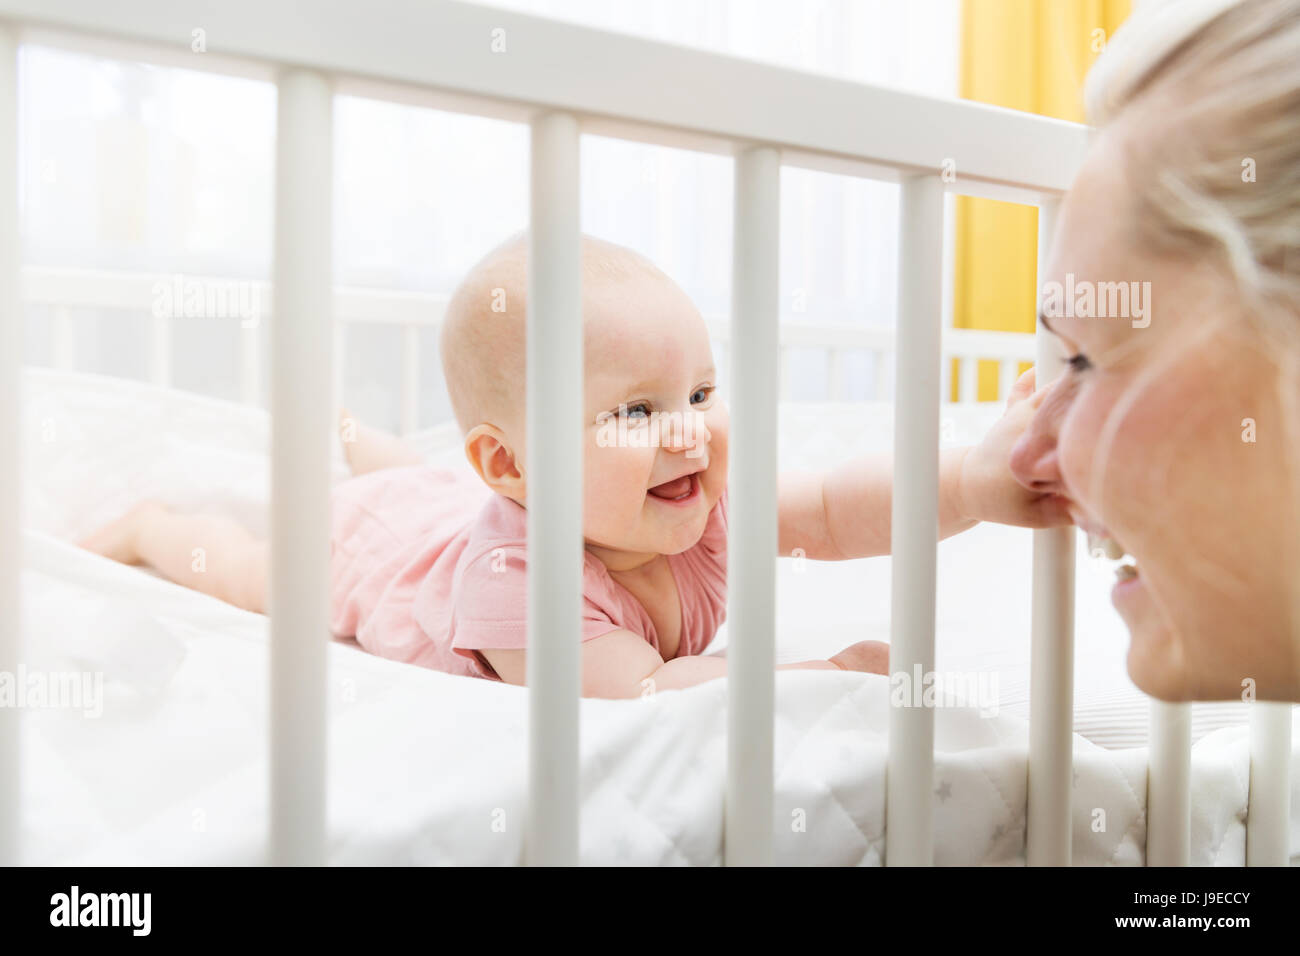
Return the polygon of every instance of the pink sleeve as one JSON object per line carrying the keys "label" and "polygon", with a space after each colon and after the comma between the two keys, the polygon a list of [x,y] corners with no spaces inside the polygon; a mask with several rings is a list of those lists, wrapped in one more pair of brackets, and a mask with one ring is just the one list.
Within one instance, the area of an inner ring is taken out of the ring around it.
{"label": "pink sleeve", "polygon": [[[509,545],[487,552],[466,566],[452,598],[454,603],[451,624],[451,648],[459,655],[477,660],[476,649],[525,649],[527,645],[527,598],[526,547]],[[593,594],[593,588],[599,588],[599,580],[584,567],[581,641],[587,641],[621,627],[601,605],[609,606],[600,593]]]}

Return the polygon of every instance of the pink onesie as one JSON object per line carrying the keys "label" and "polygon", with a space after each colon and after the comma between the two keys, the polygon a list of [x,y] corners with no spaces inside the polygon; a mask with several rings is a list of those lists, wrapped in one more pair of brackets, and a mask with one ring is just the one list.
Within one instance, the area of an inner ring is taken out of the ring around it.
{"label": "pink onesie", "polygon": [[[344,481],[332,492],[331,575],[331,630],[338,636],[354,636],[370,653],[455,674],[500,679],[479,652],[481,648],[526,648],[526,509],[489,489],[471,473],[421,465],[381,470]],[[725,618],[727,495],[725,490],[710,514],[700,541],[682,553],[667,556],[681,602],[681,636],[676,657],[701,654]],[[658,636],[649,614],[633,595],[616,582],[599,560],[584,551],[582,641],[586,641],[619,628],[639,634],[658,652]]]}

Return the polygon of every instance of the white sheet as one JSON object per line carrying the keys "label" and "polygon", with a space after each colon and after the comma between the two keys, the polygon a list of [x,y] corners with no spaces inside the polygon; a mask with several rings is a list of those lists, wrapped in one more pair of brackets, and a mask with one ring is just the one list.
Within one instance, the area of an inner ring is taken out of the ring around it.
{"label": "white sheet", "polygon": [[[255,860],[265,844],[267,680],[266,620],[77,549],[65,542],[147,494],[183,507],[224,509],[258,530],[265,528],[267,421],[260,411],[118,380],[28,370],[25,386],[26,523],[25,626],[29,668],[104,671],[105,712],[96,719],[65,710],[33,710],[24,722],[24,817],[30,863],[233,863]],[[378,660],[349,645],[330,647],[330,862],[503,863],[519,862],[526,746],[524,690]],[[939,708],[936,721],[936,854],[938,863],[1015,863],[1023,860],[1026,723],[1028,532],[981,527],[940,547],[939,668],[997,674],[996,717],[974,708]],[[721,813],[725,758],[725,681],[641,701],[582,701],[582,860],[591,863],[716,863],[721,861]],[[888,696],[883,676],[785,672],[778,675],[776,756],[779,863],[879,863],[881,855]],[[778,631],[785,660],[817,655],[866,637],[887,638],[888,559],[832,564],[781,562]],[[1145,836],[1145,749],[1107,750],[1076,736],[1075,862],[1140,863]],[[1193,863],[1243,862],[1248,761],[1246,730],[1231,709],[1198,704],[1193,765]],[[1121,670],[1125,639],[1103,596],[1107,570],[1082,561],[1076,727],[1112,744],[1144,740],[1145,711]],[[783,408],[783,466],[814,467],[888,441],[888,420],[877,410],[806,409]],[[985,422],[953,422],[950,440],[974,438]],[[1300,853],[1300,801],[1293,796],[1292,856]],[[455,460],[433,432],[422,437],[427,450]],[[1091,832],[1096,808],[1106,811],[1106,832]]]}

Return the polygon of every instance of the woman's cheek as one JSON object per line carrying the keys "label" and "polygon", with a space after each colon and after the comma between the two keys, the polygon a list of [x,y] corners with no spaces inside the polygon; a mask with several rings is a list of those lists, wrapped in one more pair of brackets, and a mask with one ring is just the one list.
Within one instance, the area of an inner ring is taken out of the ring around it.
{"label": "woman's cheek", "polygon": [[[1123,528],[1127,516],[1116,512],[1127,510],[1129,495],[1115,495],[1118,486],[1133,488],[1125,471],[1135,457],[1126,449],[1133,447],[1134,429],[1139,425],[1134,419],[1134,407],[1123,402],[1123,384],[1094,372],[1094,380],[1080,386],[1063,416],[1058,436],[1059,468],[1072,497],[1077,498],[1091,514],[1113,530]],[[1124,423],[1111,422],[1111,417],[1124,413]]]}
{"label": "woman's cheek", "polygon": [[1063,411],[1057,435],[1057,449],[1058,467],[1069,496],[1081,504],[1096,517],[1097,496],[1090,484],[1092,455],[1096,448],[1100,427],[1094,411],[1087,403],[1081,403],[1076,399]]}

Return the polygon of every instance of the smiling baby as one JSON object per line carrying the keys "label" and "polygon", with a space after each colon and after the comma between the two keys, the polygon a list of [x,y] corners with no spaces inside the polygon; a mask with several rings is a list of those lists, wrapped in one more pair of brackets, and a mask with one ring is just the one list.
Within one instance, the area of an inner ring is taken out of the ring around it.
{"label": "smiling baby", "polygon": [[[703,655],[726,615],[728,415],[719,395],[708,327],[686,294],[652,263],[628,249],[585,236],[582,241],[584,334],[582,695],[623,698],[688,686],[726,675],[726,657]],[[331,629],[375,654],[448,672],[521,684],[525,683],[528,463],[525,423],[527,237],[520,234],[498,247],[471,269],[449,301],[443,329],[442,358],[447,386],[472,473],[429,466],[398,440],[343,418],[344,446],[355,475],[334,490],[331,544]],[[81,543],[120,561],[150,564],[172,579],[251,610],[264,611],[269,548],[223,517],[176,514],[149,501]],[[849,462],[827,473],[782,475],[779,487],[779,551],[827,561],[889,553],[892,462],[886,457]],[[1013,480],[1008,465],[1010,449],[1031,416],[1032,372],[1014,388],[1008,411],[977,447],[944,450],[940,463],[939,533],[944,538],[985,519],[1040,528],[1069,521],[1058,499],[1026,490]],[[862,641],[828,659],[786,664],[783,668],[887,671],[888,646]],[[188,556],[200,545],[208,550],[206,574],[191,573]]]}

